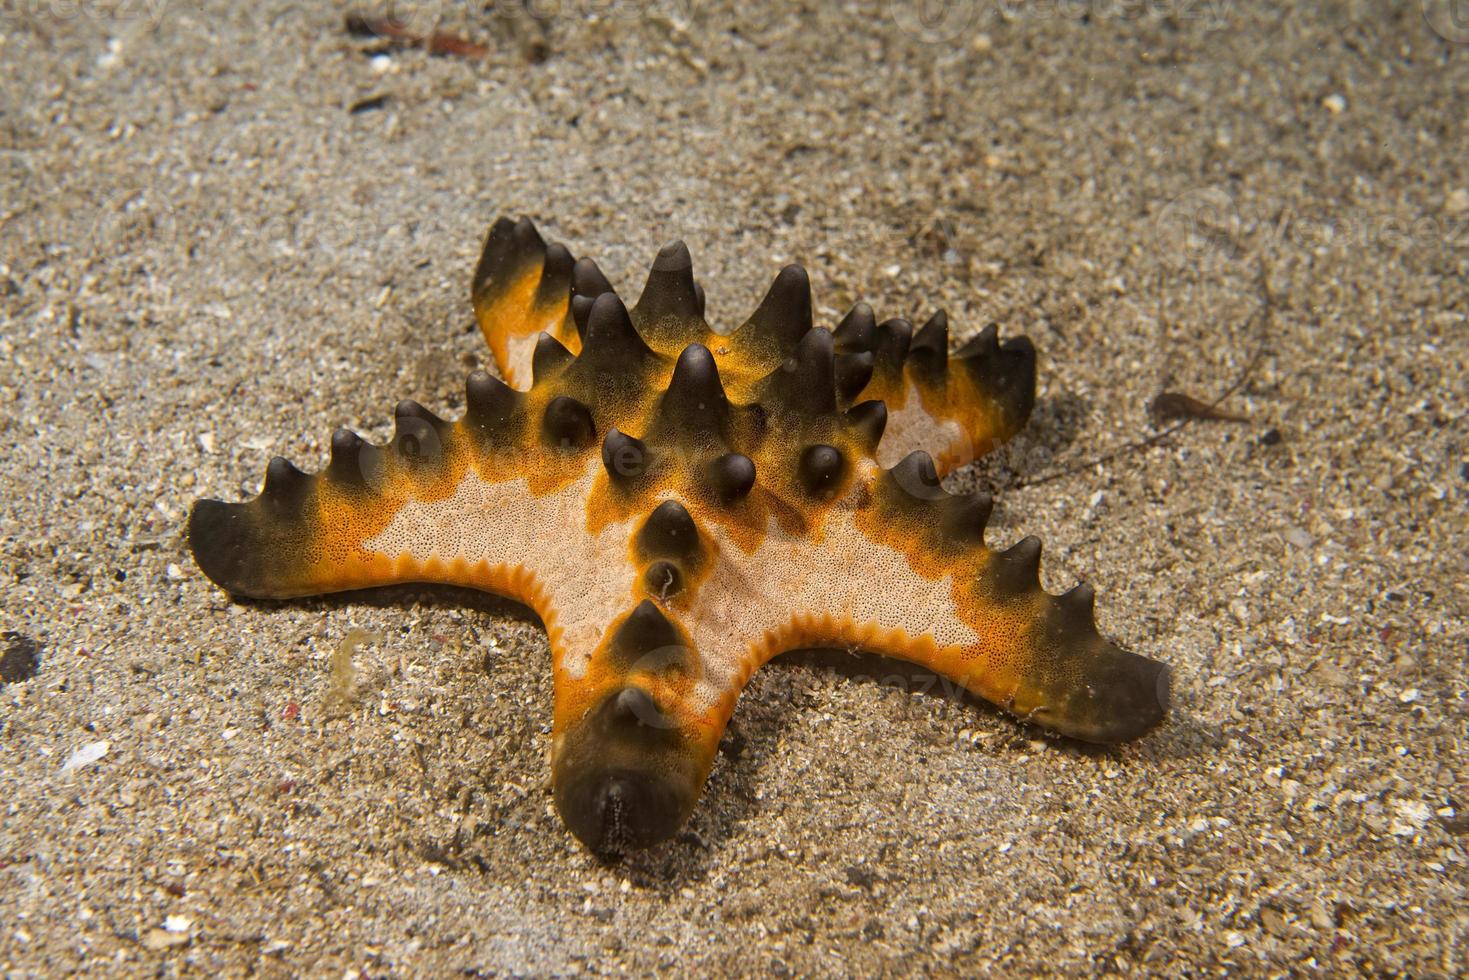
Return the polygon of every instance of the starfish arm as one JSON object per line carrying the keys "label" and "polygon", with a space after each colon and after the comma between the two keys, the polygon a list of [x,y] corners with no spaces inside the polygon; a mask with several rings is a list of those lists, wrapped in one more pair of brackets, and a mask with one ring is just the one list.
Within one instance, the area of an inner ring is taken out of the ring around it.
{"label": "starfish arm", "polygon": [[[1091,588],[1083,584],[1058,597],[1042,591],[1038,579],[1040,542],[1028,537],[1005,551],[990,550],[982,541],[990,504],[985,495],[955,496],[943,491],[927,454],[917,452],[888,471],[872,466],[828,514],[819,533],[804,537],[772,535],[750,556],[726,548],[690,629],[707,660],[732,664],[737,689],[761,663],[786,650],[807,647],[857,647],[923,665],[1021,718],[1061,734],[1096,743],[1115,743],[1139,737],[1166,715],[1169,675],[1164,664],[1122,649],[1100,636],[1093,621]],[[728,638],[745,636],[743,651]]]}
{"label": "starfish arm", "polygon": [[[933,452],[940,474],[969,463],[1015,435],[1025,426],[1034,403],[1036,354],[1033,344],[1023,336],[1001,340],[991,324],[950,353],[948,316],[941,310],[917,329],[900,317],[877,323],[870,306],[859,302],[834,329],[839,408],[845,410],[864,401],[883,400],[889,411],[888,427],[876,458],[887,467],[919,448]],[[543,330],[571,355],[580,353],[592,301],[613,286],[590,259],[574,261],[565,246],[545,242],[529,219],[499,219],[488,232],[471,289],[475,314],[503,377],[515,388],[528,389]],[[812,324],[809,280],[798,265],[783,269],[759,307],[732,335],[717,333],[704,318],[704,293],[694,280],[688,249],[678,241],[660,251],[631,317],[642,338],[661,355],[671,358],[695,342],[715,351],[720,373],[736,395],[789,357]]]}
{"label": "starfish arm", "polygon": [[862,391],[860,399],[883,397],[889,412],[888,424],[876,455],[880,464],[891,467],[915,450],[931,451],[941,475],[976,460],[1023,429],[1033,408],[1037,355],[1028,337],[1013,337],[1001,342],[993,325],[986,328],[949,356],[947,352],[947,323],[940,312],[919,332],[896,380],[883,384],[878,392]]}
{"label": "starfish arm", "polygon": [[584,267],[577,264],[563,245],[545,242],[529,220],[501,218],[488,231],[472,283],[471,298],[476,318],[504,379],[513,387],[524,390],[530,387],[533,359],[540,333],[546,332],[573,354],[580,350],[580,335],[570,311],[574,277],[585,278]]}
{"label": "starfish arm", "polygon": [[624,527],[634,540],[632,592],[597,643],[571,642],[557,658],[553,782],[558,810],[576,835],[595,850],[621,850],[667,839],[683,824],[700,794],[741,691],[757,668],[786,649],[811,647],[858,647],[923,665],[1018,716],[1062,734],[1102,744],[1136,738],[1158,723],[1166,712],[1169,673],[1163,664],[1121,649],[1096,633],[1088,586],[1052,597],[1038,583],[1039,543],[1031,537],[1001,553],[983,546],[988,498],[951,496],[941,489],[932,461],[919,452],[887,471],[864,460],[841,492],[822,502],[807,498],[813,521],[781,523],[776,504],[759,534],[711,502],[676,495],[657,505],[640,530]]}
{"label": "starfish arm", "polygon": [[[431,582],[475,587],[524,602],[547,617],[550,612],[545,563],[533,559],[547,522],[565,519],[566,493],[544,492],[558,483],[571,483],[571,470],[558,464],[558,455],[535,444],[525,419],[530,399],[478,371],[467,382],[467,413],[457,422],[444,421],[414,402],[401,402],[395,412],[395,432],[388,446],[373,446],[345,428],[333,434],[330,463],[322,472],[307,475],[280,456],[270,462],[261,494],[245,503],[199,500],[190,514],[186,536],[197,564],[211,580],[233,594],[261,598],[285,598],[408,582]],[[519,469],[523,461],[540,476],[534,493]],[[541,452],[551,457],[536,466],[533,458]]]}

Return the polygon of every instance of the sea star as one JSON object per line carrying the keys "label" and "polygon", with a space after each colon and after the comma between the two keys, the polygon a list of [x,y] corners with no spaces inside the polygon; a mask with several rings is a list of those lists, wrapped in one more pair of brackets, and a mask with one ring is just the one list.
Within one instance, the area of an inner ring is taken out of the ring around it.
{"label": "sea star", "polygon": [[544,241],[529,221],[499,220],[488,234],[472,286],[473,308],[505,381],[477,371],[469,376],[463,418],[449,423],[410,400],[398,404],[391,445],[379,448],[340,428],[325,471],[309,476],[281,457],[270,461],[261,495],[245,503],[196,502],[187,531],[195,559],[208,577],[234,595],[279,598],[407,582],[448,583],[485,589],[525,603],[539,614],[549,635],[554,675],[552,780],[555,803],[570,831],[597,853],[627,851],[671,838],[687,820],[704,785],[739,694],[755,670],[782,650],[817,647],[863,648],[923,665],[1031,723],[1087,741],[1111,743],[1138,737],[1166,715],[1169,673],[1163,664],[1118,648],[1097,633],[1087,584],[1053,597],[1038,585],[1039,541],[1031,536],[1000,552],[983,543],[990,497],[946,493],[938,477],[1019,431],[1034,401],[1035,352],[1024,336],[1000,343],[990,326],[949,356],[947,319],[940,311],[917,332],[903,319],[877,323],[869,306],[858,303],[833,330],[813,325],[809,279],[798,265],[784,267],[754,314],[731,334],[711,330],[687,249],[680,241],[660,251],[638,303],[629,311],[594,263]]}

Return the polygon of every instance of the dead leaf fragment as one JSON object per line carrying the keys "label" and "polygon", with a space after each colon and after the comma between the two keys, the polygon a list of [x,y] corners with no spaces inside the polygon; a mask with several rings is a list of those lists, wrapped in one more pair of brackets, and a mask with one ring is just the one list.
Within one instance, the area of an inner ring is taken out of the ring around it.
{"label": "dead leaf fragment", "polygon": [[1244,422],[1248,420],[1245,416],[1229,412],[1181,392],[1165,391],[1154,398],[1150,404],[1150,411],[1159,422],[1183,418]]}

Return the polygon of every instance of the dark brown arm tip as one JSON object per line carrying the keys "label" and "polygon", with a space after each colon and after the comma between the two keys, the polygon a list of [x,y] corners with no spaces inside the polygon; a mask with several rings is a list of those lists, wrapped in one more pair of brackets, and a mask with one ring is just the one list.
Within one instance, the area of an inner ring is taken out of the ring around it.
{"label": "dark brown arm tip", "polygon": [[1139,738],[1166,719],[1171,697],[1171,669],[1161,662],[1106,644],[1097,661],[1088,664],[1086,678],[1061,704],[1037,712],[1034,719],[1064,735],[1095,744],[1116,744]]}

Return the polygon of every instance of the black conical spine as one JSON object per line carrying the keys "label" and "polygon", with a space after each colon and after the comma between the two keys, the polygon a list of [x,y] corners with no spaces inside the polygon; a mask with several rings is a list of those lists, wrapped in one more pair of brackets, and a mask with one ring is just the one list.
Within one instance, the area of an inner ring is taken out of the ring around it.
{"label": "black conical spine", "polygon": [[908,352],[908,359],[915,369],[931,377],[940,377],[944,374],[948,356],[948,340],[949,332],[947,314],[941,310],[935,313],[913,337]]}
{"label": "black conical spine", "polygon": [[766,378],[762,385],[762,402],[783,408],[804,418],[833,414],[836,409],[835,361],[831,333],[823,328],[810,329],[800,342],[792,356]]}
{"label": "black conical spine", "polygon": [[870,351],[860,351],[849,353],[838,353],[834,361],[834,370],[836,390],[841,399],[848,402],[857,397],[870,381],[874,371],[875,355]]}
{"label": "black conical spine", "polygon": [[956,359],[986,358],[997,355],[999,351],[998,334],[998,327],[994,324],[989,324],[963,344],[954,354]]}
{"label": "black conical spine", "polygon": [[1060,639],[1074,642],[1077,638],[1097,636],[1094,614],[1095,593],[1091,586],[1085,583],[1079,583],[1070,590],[1054,598],[1048,618],[1049,631]]}
{"label": "black conical spine", "polygon": [[612,644],[623,657],[633,659],[668,648],[683,647],[683,639],[677,627],[652,600],[644,599],[624,620],[614,635]]}
{"label": "black conical spine", "polygon": [[929,454],[920,450],[909,454],[887,472],[887,479],[902,492],[915,499],[930,501],[940,500],[948,496],[942,486],[933,460]]}
{"label": "black conical spine", "polygon": [[571,290],[574,260],[568,249],[562,244],[554,242],[546,245],[541,276],[533,301],[536,306],[545,307],[565,301]]}
{"label": "black conical spine", "polygon": [[1042,547],[1039,539],[1034,536],[1027,536],[1005,551],[993,553],[985,573],[991,590],[996,596],[1013,597],[1039,588],[1038,572]]}
{"label": "black conical spine", "polygon": [[634,315],[639,321],[672,319],[682,323],[702,321],[702,305],[693,276],[691,254],[683,241],[675,241],[661,249],[652,266],[646,284],[635,308]]}
{"label": "black conical spine", "polygon": [[721,503],[728,505],[743,499],[749,494],[755,483],[757,474],[754,462],[749,457],[739,453],[728,453],[709,463],[706,477],[715,495]]}
{"label": "black conical spine", "polygon": [[833,332],[837,350],[844,353],[871,352],[876,344],[876,320],[871,306],[864,302],[859,302],[844,316]]}
{"label": "black conical spine", "polygon": [[894,318],[883,322],[877,327],[874,373],[890,378],[894,377],[901,371],[911,345],[912,335],[912,326],[909,321],[899,318]]}
{"label": "black conical spine", "polygon": [[451,429],[451,425],[415,401],[406,399],[399,402],[394,411],[395,425],[392,445],[399,458],[414,466],[432,465],[443,459],[443,441]]}
{"label": "black conical spine", "polygon": [[327,476],[335,484],[344,488],[361,489],[367,485],[363,456],[364,448],[368,444],[358,435],[347,428],[338,428],[333,434],[331,440],[331,455],[327,470]]}
{"label": "black conical spine", "polygon": [[537,337],[532,356],[532,371],[533,385],[542,383],[556,375],[575,359],[573,354],[550,333],[542,332]]}
{"label": "black conical spine", "polygon": [[616,483],[626,483],[644,475],[647,471],[649,462],[648,447],[643,441],[623,433],[614,427],[607,433],[602,446],[602,460],[610,478]]}
{"label": "black conical spine", "polygon": [[812,327],[812,309],[810,283],[807,273],[801,266],[793,264],[785,267],[779,272],[761,303],[746,323],[735,334],[752,346],[760,349],[764,357],[781,357],[794,348]]}
{"label": "black conical spine", "polygon": [[492,286],[506,288],[513,284],[519,276],[533,269],[535,264],[540,262],[545,250],[545,244],[527,217],[513,222],[507,218],[501,218],[493,224],[486,237],[471,285],[471,294],[477,305]]}
{"label": "black conical spine", "polygon": [[274,514],[281,516],[297,514],[311,492],[311,478],[284,457],[276,456],[269,461],[261,497]]}
{"label": "black conical spine", "polygon": [[1015,337],[999,343],[997,329],[991,324],[965,344],[954,357],[955,366],[968,372],[978,386],[998,403],[1008,417],[1007,421],[1017,429],[1027,419],[1033,407],[1035,394],[1036,356],[1034,345],[1026,336]]}
{"label": "black conical spine", "polygon": [[846,412],[845,417],[848,425],[857,437],[864,450],[870,455],[875,454],[888,420],[888,412],[885,402],[874,399],[857,404]]}
{"label": "black conical spine", "polygon": [[595,439],[595,427],[589,408],[578,400],[564,395],[558,395],[548,403],[542,419],[542,435],[547,444],[556,447],[575,449],[590,445]]}
{"label": "black conical spine", "polygon": [[944,540],[966,545],[983,545],[985,531],[993,509],[993,501],[989,494],[980,492],[953,496],[944,502],[942,526]]}
{"label": "black conical spine", "polygon": [[695,343],[688,346],[681,352],[668,387],[659,402],[658,415],[660,429],[669,438],[683,443],[728,439],[730,419],[730,405],[721,381],[714,357],[704,345]]}
{"label": "black conical spine", "polygon": [[572,287],[575,295],[594,299],[603,293],[613,291],[612,285],[594,261],[589,258],[582,258],[575,262],[572,269]]}
{"label": "black conical spine", "polygon": [[830,498],[839,486],[846,467],[845,457],[837,447],[826,444],[814,444],[803,449],[798,465],[798,477],[804,489],[812,495],[825,499]]}
{"label": "black conical spine", "polygon": [[481,435],[509,436],[521,409],[523,395],[496,378],[483,371],[478,370],[471,373],[466,382],[466,409],[464,424],[466,428]]}
{"label": "black conical spine", "polygon": [[580,339],[584,340],[586,331],[587,323],[594,301],[594,297],[582,295],[572,295],[570,302],[570,310],[574,326]]}
{"label": "black conical spine", "polygon": [[545,242],[529,218],[524,216],[516,221],[512,233],[515,244],[523,252],[543,252],[545,248]]}
{"label": "black conical spine", "polygon": [[697,561],[702,554],[703,548],[697,526],[687,509],[679,501],[667,500],[660,504],[649,516],[638,533],[637,546],[643,554],[650,557],[673,559],[685,564]]}
{"label": "black conical spine", "polygon": [[1089,584],[1082,582],[1056,598],[1057,603],[1070,614],[1078,618],[1083,618],[1089,623],[1093,621],[1095,604],[1095,591]]}
{"label": "black conical spine", "polygon": [[446,433],[450,427],[449,423],[419,403],[411,399],[403,399],[396,405],[394,411],[395,423],[400,427],[405,428],[409,431],[420,431],[424,425],[440,434]]}
{"label": "black conical spine", "polygon": [[605,292],[595,299],[588,317],[583,355],[596,356],[605,352],[622,353],[626,352],[651,353],[633,325],[627,309],[615,292]]}

